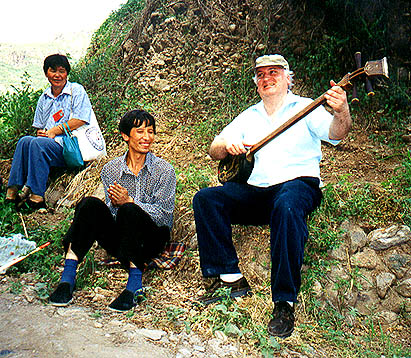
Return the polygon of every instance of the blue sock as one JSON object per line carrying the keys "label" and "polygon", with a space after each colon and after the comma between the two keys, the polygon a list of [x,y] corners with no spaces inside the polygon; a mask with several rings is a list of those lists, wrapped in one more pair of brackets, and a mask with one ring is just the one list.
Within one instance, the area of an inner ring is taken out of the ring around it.
{"label": "blue sock", "polygon": [[76,273],[78,262],[77,260],[67,259],[65,261],[63,273],[60,282],[66,282],[70,284],[72,291],[74,288],[76,277]]}
{"label": "blue sock", "polygon": [[129,271],[129,276],[126,288],[130,291],[134,293],[138,290],[142,288],[142,272],[140,269],[136,268],[130,268]]}

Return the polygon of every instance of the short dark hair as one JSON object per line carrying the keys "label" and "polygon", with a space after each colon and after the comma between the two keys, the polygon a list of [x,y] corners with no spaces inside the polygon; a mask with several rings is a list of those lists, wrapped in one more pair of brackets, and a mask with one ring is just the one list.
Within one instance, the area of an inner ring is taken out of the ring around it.
{"label": "short dark hair", "polygon": [[45,58],[43,68],[45,74],[47,74],[48,69],[51,68],[55,70],[60,66],[64,67],[66,70],[68,75],[70,72],[71,66],[66,56],[59,54],[53,54]]}
{"label": "short dark hair", "polygon": [[129,137],[132,127],[139,127],[145,123],[146,127],[152,126],[155,134],[156,134],[156,130],[155,121],[154,117],[146,111],[142,110],[135,109],[128,112],[121,118],[119,124],[119,128],[120,132],[125,134]]}

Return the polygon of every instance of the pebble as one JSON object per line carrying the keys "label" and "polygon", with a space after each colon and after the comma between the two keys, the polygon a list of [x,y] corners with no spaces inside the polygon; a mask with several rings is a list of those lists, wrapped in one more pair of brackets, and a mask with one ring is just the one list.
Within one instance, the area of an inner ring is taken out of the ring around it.
{"label": "pebble", "polygon": [[136,332],[142,335],[146,338],[150,339],[154,341],[158,341],[167,333],[161,330],[142,329],[137,329]]}

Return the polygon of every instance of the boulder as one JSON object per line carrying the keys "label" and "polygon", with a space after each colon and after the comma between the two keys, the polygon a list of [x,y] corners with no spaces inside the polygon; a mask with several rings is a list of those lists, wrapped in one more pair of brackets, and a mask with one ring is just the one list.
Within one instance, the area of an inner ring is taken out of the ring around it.
{"label": "boulder", "polygon": [[386,295],[388,290],[391,286],[395,280],[395,275],[392,274],[392,273],[384,272],[376,276],[376,284],[377,292],[380,298],[384,298]]}
{"label": "boulder", "polygon": [[370,243],[369,247],[375,250],[384,250],[396,246],[401,245],[411,240],[411,232],[410,228],[404,225],[394,225],[386,229],[385,228],[379,229],[373,231],[368,235],[368,239]]}

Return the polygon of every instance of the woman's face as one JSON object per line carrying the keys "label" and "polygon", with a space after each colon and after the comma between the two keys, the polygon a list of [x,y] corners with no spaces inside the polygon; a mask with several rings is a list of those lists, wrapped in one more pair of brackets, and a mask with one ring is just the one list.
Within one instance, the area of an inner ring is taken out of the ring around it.
{"label": "woman's face", "polygon": [[62,89],[65,85],[67,81],[68,74],[65,68],[61,66],[59,66],[55,69],[49,67],[47,70],[46,76],[52,87],[57,89],[58,88]]}

